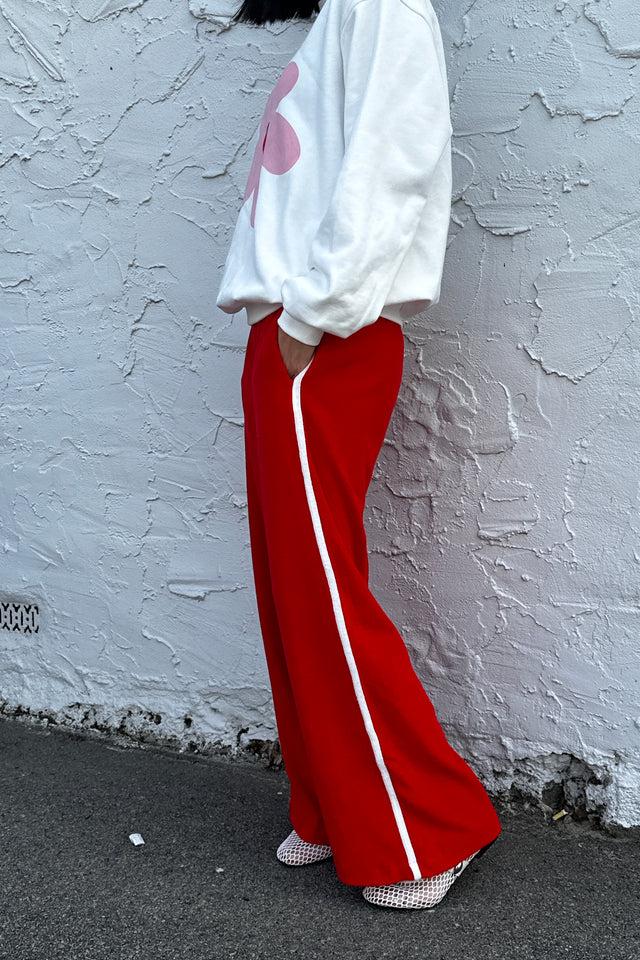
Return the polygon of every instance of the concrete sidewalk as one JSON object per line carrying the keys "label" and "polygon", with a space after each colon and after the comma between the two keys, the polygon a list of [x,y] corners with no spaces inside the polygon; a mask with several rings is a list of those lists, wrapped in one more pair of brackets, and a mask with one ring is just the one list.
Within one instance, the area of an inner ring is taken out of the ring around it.
{"label": "concrete sidewalk", "polygon": [[[468,868],[436,912],[390,911],[367,905],[357,888],[340,884],[330,862],[297,869],[284,867],[273,855],[278,842],[288,833],[286,776],[266,769],[258,762],[201,759],[135,746],[128,748],[61,730],[45,730],[24,722],[0,720],[0,839],[2,855],[0,878],[0,957],[5,960],[178,960],[320,958],[455,960],[554,960],[560,958],[599,960],[637,960],[640,956],[640,840],[637,833],[616,840],[565,819],[550,826],[540,813],[501,811],[504,833],[483,861]],[[134,848],[127,836],[140,831],[146,845]]]}

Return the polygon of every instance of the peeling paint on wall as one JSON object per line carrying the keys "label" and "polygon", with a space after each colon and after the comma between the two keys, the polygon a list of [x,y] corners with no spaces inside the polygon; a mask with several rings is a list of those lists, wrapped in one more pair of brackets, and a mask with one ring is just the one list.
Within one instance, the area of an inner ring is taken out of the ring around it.
{"label": "peeling paint on wall", "polygon": [[[0,491],[0,598],[39,605],[39,631],[31,637],[0,631],[0,694],[3,712],[32,712],[57,722],[173,741],[181,750],[269,743],[276,734],[252,586],[246,513],[239,381],[248,331],[242,314],[229,318],[213,306],[266,98],[282,67],[298,48],[310,24],[229,27],[230,0],[86,0],[70,5],[0,1],[3,237],[0,268],[2,341]],[[640,824],[640,587],[638,333],[640,101],[637,95],[640,34],[633,0],[544,3],[540,0],[436,3],[447,54],[454,130],[455,194],[441,303],[406,325],[406,376],[366,505],[373,589],[397,624],[449,736],[493,790],[572,800],[611,823]]]}

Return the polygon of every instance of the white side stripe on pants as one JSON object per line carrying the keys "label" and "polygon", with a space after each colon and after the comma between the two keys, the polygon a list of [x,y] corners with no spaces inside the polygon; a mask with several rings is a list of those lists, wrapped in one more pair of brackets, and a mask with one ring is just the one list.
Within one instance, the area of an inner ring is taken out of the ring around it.
{"label": "white side stripe on pants", "polygon": [[419,879],[421,874],[396,792],[384,759],[379,741],[366,700],[354,656],[342,608],[338,587],[328,551],[313,486],[309,465],[300,395],[301,383],[304,375],[313,361],[313,356],[311,362],[293,378],[292,396],[295,428],[301,467],[307,499],[317,543],[330,592],[332,605],[336,623],[359,707],[378,767],[389,799],[400,836],[414,879]]}

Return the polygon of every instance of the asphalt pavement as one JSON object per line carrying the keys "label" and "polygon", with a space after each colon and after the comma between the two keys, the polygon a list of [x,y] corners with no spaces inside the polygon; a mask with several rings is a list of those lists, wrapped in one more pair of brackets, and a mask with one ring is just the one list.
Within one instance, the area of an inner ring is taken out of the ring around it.
{"label": "asphalt pavement", "polygon": [[[504,834],[482,860],[468,868],[436,911],[390,911],[367,904],[358,889],[339,882],[331,861],[300,868],[288,868],[275,859],[275,848],[289,831],[287,778],[258,759],[206,758],[135,745],[7,718],[0,720],[0,959],[15,960],[283,960],[293,958],[344,960],[503,960],[640,960],[640,831],[614,836],[566,817],[554,823],[538,810],[509,805],[499,806]],[[136,847],[129,838],[137,832],[145,841]]]}

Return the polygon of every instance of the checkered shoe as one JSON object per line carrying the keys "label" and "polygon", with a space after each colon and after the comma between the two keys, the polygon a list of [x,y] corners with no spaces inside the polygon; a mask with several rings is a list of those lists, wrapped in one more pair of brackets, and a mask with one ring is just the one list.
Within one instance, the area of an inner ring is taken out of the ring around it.
{"label": "checkered shoe", "polygon": [[294,829],[277,849],[276,855],[279,860],[289,866],[301,866],[325,860],[332,856],[331,846],[310,843],[301,839]]}
{"label": "checkered shoe", "polygon": [[398,882],[393,884],[380,886],[366,886],[361,893],[367,901],[377,906],[405,909],[432,909],[440,903],[456,880],[473,860],[481,857],[495,841],[495,839],[453,867],[435,876]]}

